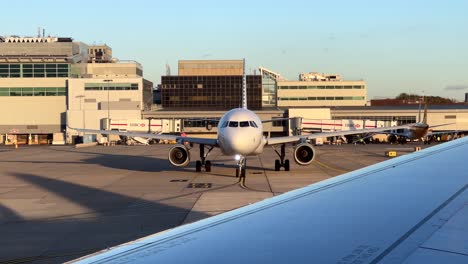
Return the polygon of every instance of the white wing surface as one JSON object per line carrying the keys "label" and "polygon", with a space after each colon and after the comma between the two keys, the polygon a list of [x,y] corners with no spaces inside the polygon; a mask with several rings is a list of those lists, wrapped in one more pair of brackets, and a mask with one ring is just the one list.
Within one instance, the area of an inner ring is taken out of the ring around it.
{"label": "white wing surface", "polygon": [[217,140],[215,139],[206,138],[188,137],[178,136],[174,135],[158,134],[149,133],[131,132],[123,132],[112,130],[95,130],[87,129],[73,128],[69,128],[77,131],[92,134],[107,134],[123,136],[149,138],[163,140],[176,141],[180,143],[186,142],[198,144],[203,144],[213,146],[217,146]]}
{"label": "white wing surface", "polygon": [[412,125],[402,125],[400,126],[387,127],[368,129],[360,129],[344,131],[330,132],[326,132],[314,133],[310,135],[287,136],[281,137],[275,137],[267,139],[267,144],[272,145],[297,142],[303,140],[307,140],[319,138],[330,137],[361,134],[374,133],[374,134],[388,132],[392,130],[402,129],[404,128],[408,128]]}
{"label": "white wing surface", "polygon": [[466,159],[468,151],[468,137],[457,140],[383,162],[293,191],[238,209],[131,242],[79,259],[79,263],[313,263],[468,263],[468,176],[466,166]]}

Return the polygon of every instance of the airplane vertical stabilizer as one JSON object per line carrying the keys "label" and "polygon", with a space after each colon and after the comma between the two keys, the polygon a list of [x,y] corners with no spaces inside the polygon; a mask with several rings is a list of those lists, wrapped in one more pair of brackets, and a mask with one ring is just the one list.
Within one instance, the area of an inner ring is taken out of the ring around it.
{"label": "airplane vertical stabilizer", "polygon": [[420,123],[421,121],[421,115],[422,103],[420,100],[418,111],[418,116],[417,123]]}
{"label": "airplane vertical stabilizer", "polygon": [[427,124],[427,102],[424,107],[424,111],[422,123],[425,124]]}

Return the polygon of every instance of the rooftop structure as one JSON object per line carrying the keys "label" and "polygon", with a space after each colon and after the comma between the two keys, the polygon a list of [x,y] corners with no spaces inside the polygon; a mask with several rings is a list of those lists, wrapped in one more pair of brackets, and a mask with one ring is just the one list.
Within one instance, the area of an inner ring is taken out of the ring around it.
{"label": "rooftop structure", "polygon": [[0,37],[0,42],[11,43],[43,43],[64,42],[73,42],[72,38],[65,37],[50,37],[52,36],[46,37],[40,37],[42,36],[34,37],[25,37],[13,36],[9,36],[7,37]]}
{"label": "rooftop structure", "polygon": [[111,62],[112,60],[112,49],[108,46],[105,44],[101,45],[93,45],[89,46],[88,51],[88,63],[102,63]]}
{"label": "rooftop structure", "polygon": [[299,76],[299,80],[302,81],[342,81],[342,79],[341,75],[335,74],[327,74],[315,72],[310,72],[308,73],[301,73]]}
{"label": "rooftop structure", "polygon": [[179,76],[243,76],[243,60],[180,60],[178,64]]}

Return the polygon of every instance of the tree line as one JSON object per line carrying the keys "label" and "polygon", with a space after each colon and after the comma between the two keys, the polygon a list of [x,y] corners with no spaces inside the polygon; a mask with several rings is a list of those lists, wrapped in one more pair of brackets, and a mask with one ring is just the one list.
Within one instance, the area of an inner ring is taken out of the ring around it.
{"label": "tree line", "polygon": [[[457,101],[453,99],[444,98],[439,96],[424,96],[424,101],[428,104],[449,104],[456,103]],[[413,94],[401,93],[394,99],[404,100],[408,102],[414,102],[422,100],[422,96],[421,95]]]}

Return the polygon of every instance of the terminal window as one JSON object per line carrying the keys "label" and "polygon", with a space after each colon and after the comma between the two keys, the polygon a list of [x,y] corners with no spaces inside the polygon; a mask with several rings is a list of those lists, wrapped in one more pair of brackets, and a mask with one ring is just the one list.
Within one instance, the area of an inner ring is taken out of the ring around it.
{"label": "terminal window", "polygon": [[13,88],[0,88],[0,96],[65,96],[67,95],[66,88],[64,87],[33,87],[21,88],[15,87]]}
{"label": "terminal window", "polygon": [[69,64],[45,63],[31,63],[29,64],[0,64],[0,78],[48,78],[69,77]]}
{"label": "terminal window", "polygon": [[138,83],[86,83],[85,85],[85,89],[86,91],[90,91],[119,90],[138,90]]}

